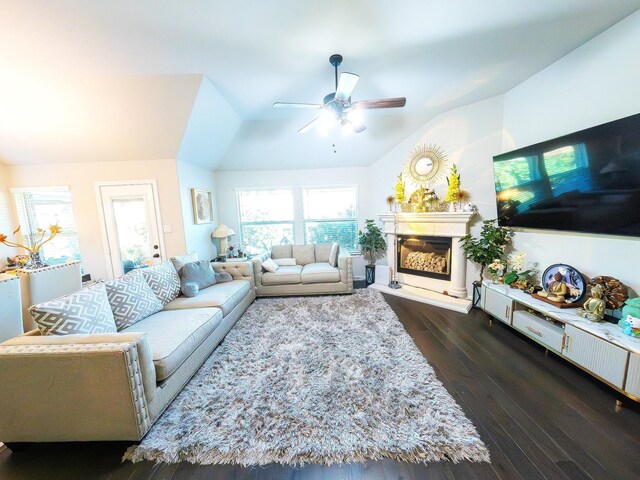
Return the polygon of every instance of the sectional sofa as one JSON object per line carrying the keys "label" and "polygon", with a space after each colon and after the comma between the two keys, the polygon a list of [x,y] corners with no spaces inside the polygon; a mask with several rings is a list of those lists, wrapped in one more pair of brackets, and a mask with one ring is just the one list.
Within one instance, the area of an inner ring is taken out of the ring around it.
{"label": "sectional sofa", "polygon": [[[251,262],[212,263],[215,272],[228,272],[233,281],[212,285],[191,298],[180,296],[166,303],[161,310],[114,333],[43,335],[37,329],[0,344],[0,442],[17,442],[120,440],[140,440],[160,415],[225,336],[255,298],[254,275]],[[90,295],[82,290],[77,295]]]}

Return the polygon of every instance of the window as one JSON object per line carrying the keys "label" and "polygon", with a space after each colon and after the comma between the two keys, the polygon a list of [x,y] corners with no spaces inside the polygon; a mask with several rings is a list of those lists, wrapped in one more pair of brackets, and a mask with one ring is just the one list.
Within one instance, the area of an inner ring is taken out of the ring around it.
{"label": "window", "polygon": [[46,229],[51,225],[59,225],[62,229],[61,233],[57,235],[55,239],[45,244],[41,249],[41,257],[49,264],[63,264],[70,260],[81,260],[76,225],[72,207],[72,196],[66,187],[44,187],[46,188],[23,189],[11,189],[15,202],[22,235],[25,242],[30,245],[37,239],[39,229]]}
{"label": "window", "polygon": [[305,243],[327,243],[338,242],[342,248],[351,251],[357,251],[357,186],[338,186],[334,187],[310,187],[302,189],[303,197]]}
{"label": "window", "polygon": [[236,190],[240,225],[240,240],[247,252],[253,254],[269,250],[272,245],[285,244],[294,244],[294,220],[293,193],[291,189],[284,188],[276,189],[246,190]]}

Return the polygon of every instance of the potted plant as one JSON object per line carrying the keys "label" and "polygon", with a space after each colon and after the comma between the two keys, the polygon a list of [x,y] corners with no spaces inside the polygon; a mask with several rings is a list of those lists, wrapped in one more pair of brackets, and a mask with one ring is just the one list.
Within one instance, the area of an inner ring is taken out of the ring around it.
{"label": "potted plant", "polygon": [[480,265],[480,283],[483,277],[486,266],[497,260],[503,259],[506,246],[510,243],[514,233],[510,228],[497,226],[497,219],[483,221],[483,224],[479,238],[475,238],[468,234],[460,238],[460,243],[469,260]]}
{"label": "potted plant", "polygon": [[375,261],[383,256],[387,246],[381,229],[375,223],[373,219],[365,219],[365,231],[359,231],[359,236],[358,241],[366,261],[366,281],[367,285],[374,283],[375,277]]}

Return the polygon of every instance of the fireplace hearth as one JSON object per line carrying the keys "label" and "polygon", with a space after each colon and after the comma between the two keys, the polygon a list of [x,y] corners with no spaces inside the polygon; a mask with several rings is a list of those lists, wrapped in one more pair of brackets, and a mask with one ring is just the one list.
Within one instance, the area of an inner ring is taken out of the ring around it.
{"label": "fireplace hearth", "polygon": [[447,281],[451,279],[451,253],[452,241],[451,237],[407,235],[397,235],[397,272],[438,279]]}

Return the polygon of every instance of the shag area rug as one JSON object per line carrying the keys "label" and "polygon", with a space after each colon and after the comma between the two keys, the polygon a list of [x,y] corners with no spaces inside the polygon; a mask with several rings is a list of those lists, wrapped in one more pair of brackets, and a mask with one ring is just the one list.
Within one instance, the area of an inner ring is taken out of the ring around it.
{"label": "shag area rug", "polygon": [[307,463],[338,464],[386,458],[409,462],[454,461],[489,461],[489,453],[473,425],[436,377],[434,372],[380,293],[368,290],[356,290],[353,295],[262,299],[256,300],[140,443],[129,448],[123,458],[134,462],[145,460],[173,463],[261,465],[276,463],[301,466]]}

